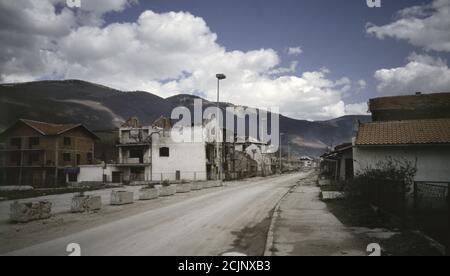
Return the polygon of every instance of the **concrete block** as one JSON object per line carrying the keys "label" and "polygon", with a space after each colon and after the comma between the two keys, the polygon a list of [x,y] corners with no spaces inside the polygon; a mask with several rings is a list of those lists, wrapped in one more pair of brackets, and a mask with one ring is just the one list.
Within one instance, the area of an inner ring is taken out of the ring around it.
{"label": "concrete block", "polygon": [[180,184],[176,185],[176,193],[187,193],[191,191],[192,187],[192,185],[190,184]]}
{"label": "concrete block", "polygon": [[160,191],[160,196],[163,197],[171,196],[175,194],[177,189],[176,185],[170,185],[168,186],[163,186],[161,187],[159,193]]}
{"label": "concrete block", "polygon": [[223,186],[223,182],[221,181],[214,181],[213,186],[214,187],[222,187]]}
{"label": "concrete block", "polygon": [[133,192],[123,191],[112,191],[111,196],[111,205],[121,205],[130,204],[134,202],[134,194]]}
{"label": "concrete block", "polygon": [[331,185],[331,180],[327,179],[320,179],[318,182],[319,186]]}
{"label": "concrete block", "polygon": [[204,189],[205,183],[203,182],[196,182],[192,183],[192,190],[195,191],[201,190]]}
{"label": "concrete block", "polygon": [[129,186],[143,186],[151,184],[151,182],[149,181],[133,181],[129,183]]}
{"label": "concrete block", "polygon": [[212,188],[221,187],[222,185],[222,181],[209,181],[205,183],[205,188]]}
{"label": "concrete block", "polygon": [[206,189],[213,188],[214,186],[214,181],[207,181],[206,183],[205,181],[204,188]]}
{"label": "concrete block", "polygon": [[341,199],[345,198],[345,194],[343,192],[331,191],[323,191],[322,194],[322,199],[324,200],[328,200]]}
{"label": "concrete block", "polygon": [[139,192],[139,200],[150,200],[158,198],[160,194],[160,192],[158,188],[141,188]]}
{"label": "concrete block", "polygon": [[52,203],[47,201],[35,202],[20,203],[16,201],[10,205],[10,217],[11,221],[23,223],[31,221],[36,220],[46,219],[51,217],[51,211]]}
{"label": "concrete block", "polygon": [[4,192],[13,191],[26,191],[33,190],[35,189],[31,186],[0,186],[0,191],[6,191]]}
{"label": "concrete block", "polygon": [[78,213],[101,210],[100,209],[102,208],[102,203],[101,196],[81,196],[77,195],[72,198],[71,211],[73,213]]}

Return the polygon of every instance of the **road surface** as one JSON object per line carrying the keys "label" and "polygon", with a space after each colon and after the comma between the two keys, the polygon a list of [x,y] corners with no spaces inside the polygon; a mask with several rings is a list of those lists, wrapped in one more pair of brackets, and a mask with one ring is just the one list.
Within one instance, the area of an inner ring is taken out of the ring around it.
{"label": "road surface", "polygon": [[276,204],[289,189],[300,179],[306,176],[305,172],[268,178],[261,178],[243,185],[233,185],[195,196],[184,197],[178,202],[152,208],[150,203],[149,208],[133,215],[87,229],[22,249],[7,253],[5,255],[68,255],[66,248],[69,243],[78,243],[81,247],[81,255],[128,255],[149,256],[156,255],[160,256],[173,255],[181,256],[194,255],[220,255],[227,252],[239,250],[235,245],[237,234],[245,229],[253,227],[266,219]]}

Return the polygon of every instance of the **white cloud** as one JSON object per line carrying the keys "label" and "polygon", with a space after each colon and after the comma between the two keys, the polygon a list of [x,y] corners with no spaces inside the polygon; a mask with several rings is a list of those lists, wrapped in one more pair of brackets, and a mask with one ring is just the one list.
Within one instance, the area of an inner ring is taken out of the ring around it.
{"label": "white cloud", "polygon": [[110,12],[118,12],[123,10],[128,6],[134,3],[138,3],[138,0],[81,0],[81,9],[86,11],[90,11],[101,15]]}
{"label": "white cloud", "polygon": [[300,47],[289,47],[287,51],[289,55],[297,56],[302,54],[303,52],[302,48]]}
{"label": "white cloud", "polygon": [[283,67],[277,68],[269,72],[270,75],[277,75],[286,74],[288,73],[295,74],[297,70],[298,65],[298,61],[292,61],[289,67]]}
{"label": "white cloud", "polygon": [[431,4],[419,6],[415,6],[402,10],[398,14],[398,19],[392,23],[382,26],[378,26],[369,23],[366,28],[367,33],[374,35],[380,39],[390,37],[402,40],[406,40],[413,45],[429,50],[450,52],[450,37],[449,33],[450,23],[450,0],[434,0]]}
{"label": "white cloud", "polygon": [[[18,18],[26,18],[27,13],[32,13],[35,18],[22,21],[11,21],[7,27],[0,27],[0,82],[9,82],[53,78],[82,79],[124,90],[144,90],[165,97],[180,93],[197,93],[211,100],[216,98],[216,84],[215,73],[222,72],[228,76],[222,83],[221,100],[251,107],[263,107],[279,106],[282,114],[299,119],[327,119],[361,111],[356,105],[345,105],[343,98],[352,91],[360,88],[361,82],[354,83],[347,77],[332,81],[328,76],[330,72],[327,68],[295,75],[299,62],[293,61],[288,68],[280,67],[281,59],[274,49],[261,49],[250,51],[228,51],[217,42],[217,35],[211,31],[204,20],[187,12],[156,13],[151,11],[146,11],[141,14],[136,22],[104,24],[101,19],[104,13],[123,10],[131,1],[111,1],[110,5],[99,5],[85,6],[83,11],[64,8],[58,13],[53,5],[58,1],[50,0],[32,1],[32,7],[24,5],[27,1],[18,0],[15,4],[0,4],[0,14],[8,13]],[[56,27],[47,22],[52,21],[62,23]],[[301,47],[292,51],[301,54]]]}
{"label": "white cloud", "polygon": [[379,83],[376,89],[381,93],[387,95],[397,95],[412,94],[415,92],[431,93],[436,92],[446,92],[450,91],[450,70],[447,64],[444,60],[427,55],[420,55],[413,53],[408,58],[408,63],[403,67],[388,69],[382,69],[375,72],[375,77]]}
{"label": "white cloud", "polygon": [[362,103],[349,104],[345,106],[345,110],[347,114],[360,115],[368,115],[368,105],[366,102],[362,102]]}
{"label": "white cloud", "polygon": [[359,88],[362,90],[366,88],[367,86],[367,84],[365,80],[362,79],[358,81]]}

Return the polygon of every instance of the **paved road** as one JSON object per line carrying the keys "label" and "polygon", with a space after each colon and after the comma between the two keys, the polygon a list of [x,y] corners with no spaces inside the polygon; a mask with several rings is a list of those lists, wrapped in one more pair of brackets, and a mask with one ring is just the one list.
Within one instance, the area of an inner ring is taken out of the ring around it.
{"label": "paved road", "polygon": [[81,255],[88,255],[219,255],[233,248],[233,243],[236,239],[235,233],[246,227],[252,227],[264,220],[280,199],[305,173],[299,173],[266,179],[259,179],[253,183],[223,188],[197,197],[193,196],[176,203],[166,206],[142,212],[129,217],[98,226],[87,230],[9,253],[8,255],[66,255],[66,246],[70,243],[77,243],[81,245]]}

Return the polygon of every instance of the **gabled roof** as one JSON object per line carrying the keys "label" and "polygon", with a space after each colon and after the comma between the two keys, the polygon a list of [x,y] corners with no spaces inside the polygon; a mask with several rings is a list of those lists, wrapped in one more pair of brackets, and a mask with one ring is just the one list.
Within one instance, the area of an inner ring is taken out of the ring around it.
{"label": "gabled roof", "polygon": [[82,125],[78,124],[54,124],[48,123],[29,120],[23,119],[18,120],[32,128],[41,134],[45,136],[48,135],[58,135]]}
{"label": "gabled roof", "polygon": [[356,139],[356,145],[400,145],[423,144],[450,144],[450,119],[443,119],[412,120],[400,121],[384,121],[361,124]]}
{"label": "gabled roof", "polygon": [[2,135],[6,133],[15,126],[19,123],[22,123],[30,127],[39,133],[44,136],[53,136],[60,135],[69,131],[76,128],[81,127],[87,132],[95,139],[99,139],[98,136],[88,129],[81,124],[55,124],[49,123],[30,120],[24,119],[19,119],[15,124],[6,130]]}

